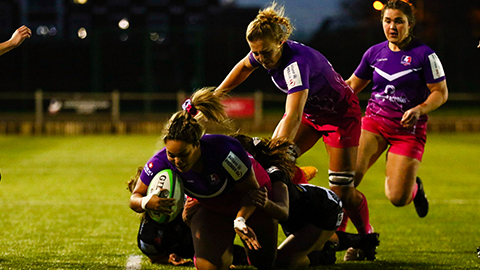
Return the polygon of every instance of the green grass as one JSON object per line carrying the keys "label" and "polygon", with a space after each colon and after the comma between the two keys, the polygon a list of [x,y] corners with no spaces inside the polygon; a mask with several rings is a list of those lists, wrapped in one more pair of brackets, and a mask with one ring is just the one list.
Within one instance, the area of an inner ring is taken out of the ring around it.
{"label": "green grass", "polygon": [[[179,269],[174,267],[151,265],[136,247],[136,238],[139,222],[134,213],[128,206],[129,195],[125,183],[135,171],[136,166],[143,165],[154,152],[161,147],[156,136],[110,136],[42,137],[0,136],[0,166],[2,177],[0,184],[0,269],[125,269],[128,259],[134,256],[142,256],[141,269]],[[321,269],[480,269],[480,260],[476,255],[476,246],[480,246],[480,215],[478,210],[480,206],[480,171],[478,163],[480,155],[480,134],[431,134],[428,139],[427,148],[419,174],[422,178],[431,204],[431,211],[425,219],[418,218],[412,205],[400,208],[392,206],[384,195],[384,156],[373,166],[359,188],[368,198],[372,225],[381,235],[381,241],[376,262],[342,262],[343,252],[338,252],[337,264]],[[300,165],[313,165],[319,167],[319,175],[313,180],[314,184],[327,186],[327,157],[322,143],[319,143],[299,160]],[[350,224],[348,230],[354,232],[354,227]]]}

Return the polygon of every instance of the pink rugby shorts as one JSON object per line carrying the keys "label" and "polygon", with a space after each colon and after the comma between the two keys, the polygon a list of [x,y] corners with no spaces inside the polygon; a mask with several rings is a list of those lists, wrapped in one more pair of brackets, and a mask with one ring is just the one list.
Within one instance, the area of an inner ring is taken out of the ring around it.
{"label": "pink rugby shorts", "polygon": [[[315,119],[315,122],[314,122],[304,116],[301,123],[309,126],[322,133],[323,140],[325,144],[329,145],[336,148],[344,148],[355,147],[359,145],[359,140],[361,132],[361,124],[360,117],[331,118],[329,119]],[[321,123],[323,124],[316,124]]]}
{"label": "pink rugby shorts", "polygon": [[413,130],[405,129],[399,122],[387,119],[383,117],[375,116],[366,116],[362,118],[362,129],[378,134],[383,136],[390,145],[389,152],[400,155],[411,157],[421,161],[423,156],[426,139],[427,122],[417,123],[416,127]]}

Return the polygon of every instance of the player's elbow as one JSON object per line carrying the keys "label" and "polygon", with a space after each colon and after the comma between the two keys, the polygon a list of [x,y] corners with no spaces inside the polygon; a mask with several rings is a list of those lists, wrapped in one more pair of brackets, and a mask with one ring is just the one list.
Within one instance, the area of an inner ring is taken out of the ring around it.
{"label": "player's elbow", "polygon": [[134,212],[140,213],[144,212],[144,209],[139,206],[135,194],[134,194],[130,197],[129,206]]}
{"label": "player's elbow", "polygon": [[289,216],[288,211],[282,211],[282,212],[279,216],[278,218],[279,222],[283,222],[289,219],[288,218]]}
{"label": "player's elbow", "polygon": [[283,205],[278,209],[280,210],[276,218],[281,222],[286,221],[289,217],[289,211],[288,206],[284,205]]}

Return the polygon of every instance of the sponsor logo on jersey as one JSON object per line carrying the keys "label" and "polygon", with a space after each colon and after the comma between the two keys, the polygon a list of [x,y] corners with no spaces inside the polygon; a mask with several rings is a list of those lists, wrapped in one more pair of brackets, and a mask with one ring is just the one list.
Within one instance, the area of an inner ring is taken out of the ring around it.
{"label": "sponsor logo on jersey", "polygon": [[387,85],[385,88],[384,93],[387,94],[391,95],[395,93],[396,90],[394,85]]}
{"label": "sponsor logo on jersey", "polygon": [[376,99],[382,99],[383,101],[387,100],[394,103],[407,103],[410,101],[404,96],[394,96],[394,94],[396,91],[396,89],[394,85],[387,85],[384,90],[384,94],[378,93],[374,95]]}
{"label": "sponsor logo on jersey", "polygon": [[216,184],[220,183],[220,179],[218,175],[214,174],[212,174],[209,176],[211,185],[218,185]]}
{"label": "sponsor logo on jersey", "polygon": [[149,169],[152,167],[153,167],[153,163],[151,162],[147,164],[144,167],[144,172],[149,176],[153,176],[153,172]]}
{"label": "sponsor logo on jersey", "polygon": [[404,55],[403,57],[402,55],[401,64],[405,66],[410,65],[411,65],[412,59],[412,57],[410,56]]}
{"label": "sponsor logo on jersey", "polygon": [[445,75],[442,64],[441,63],[438,57],[435,53],[433,53],[429,55],[428,58],[430,62],[433,79],[437,79],[441,77],[445,76]]}
{"label": "sponsor logo on jersey", "polygon": [[299,63],[295,62],[286,67],[284,71],[284,75],[285,79],[288,89],[289,90],[295,87],[303,85],[298,64]]}
{"label": "sponsor logo on jersey", "polygon": [[245,175],[248,169],[241,159],[232,152],[230,151],[228,155],[222,163],[222,165],[229,173],[232,176],[234,180],[238,180],[243,176]]}

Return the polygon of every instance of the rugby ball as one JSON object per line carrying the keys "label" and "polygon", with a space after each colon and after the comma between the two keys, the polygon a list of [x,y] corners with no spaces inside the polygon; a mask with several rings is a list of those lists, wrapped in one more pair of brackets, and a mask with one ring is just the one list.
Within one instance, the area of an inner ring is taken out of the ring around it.
{"label": "rugby ball", "polygon": [[[159,223],[167,223],[175,219],[178,214],[182,211],[184,203],[184,195],[183,184],[181,178],[174,172],[170,169],[165,169],[156,174],[153,178],[148,187],[147,195],[154,194],[162,198],[174,198],[176,203],[172,208],[173,211],[170,216],[165,214],[160,213],[157,211],[147,210],[147,212],[153,220]],[[162,189],[166,189],[162,191]]]}

